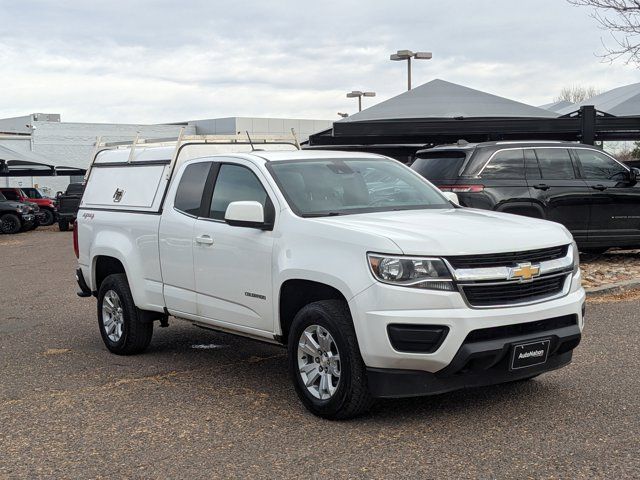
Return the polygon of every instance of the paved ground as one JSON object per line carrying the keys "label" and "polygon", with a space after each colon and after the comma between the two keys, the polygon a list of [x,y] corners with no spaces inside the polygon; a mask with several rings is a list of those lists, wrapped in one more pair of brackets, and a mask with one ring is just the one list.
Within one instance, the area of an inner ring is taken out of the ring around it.
{"label": "paved ground", "polygon": [[157,329],[150,352],[136,357],[117,357],[106,352],[96,328],[95,300],[75,297],[71,234],[48,230],[0,239],[0,478],[283,478],[522,478],[640,478],[640,346],[639,298],[617,297],[614,304],[600,297],[589,306],[587,333],[570,366],[529,382],[417,399],[382,402],[369,417],[342,423],[321,421],[301,408],[285,373],[285,358],[283,349],[198,329],[174,320],[169,329]]}
{"label": "paved ground", "polygon": [[632,250],[612,249],[601,255],[587,254],[580,254],[583,283],[584,288],[598,287],[616,284],[622,282],[631,282],[640,280],[640,250]]}

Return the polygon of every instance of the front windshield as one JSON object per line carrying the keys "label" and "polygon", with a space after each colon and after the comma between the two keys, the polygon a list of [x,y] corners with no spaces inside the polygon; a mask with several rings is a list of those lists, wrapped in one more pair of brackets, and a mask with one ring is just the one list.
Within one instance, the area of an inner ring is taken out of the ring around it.
{"label": "front windshield", "polygon": [[44,196],[41,191],[35,188],[30,188],[25,190],[24,190],[28,197],[34,199],[40,199],[44,198]]}
{"label": "front windshield", "polygon": [[7,200],[5,196],[1,193],[3,192],[0,192],[0,201],[5,201]]}
{"label": "front windshield", "polygon": [[300,161],[296,160],[270,163],[268,167],[293,210],[301,216],[323,216],[397,210],[444,208],[451,208],[451,204],[440,193],[405,166],[394,160],[381,158],[382,159],[324,159]]}

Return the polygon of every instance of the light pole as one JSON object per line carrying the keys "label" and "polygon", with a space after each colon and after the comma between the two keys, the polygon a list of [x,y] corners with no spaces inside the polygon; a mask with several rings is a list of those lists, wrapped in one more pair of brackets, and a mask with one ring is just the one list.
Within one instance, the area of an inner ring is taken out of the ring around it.
{"label": "light pole", "polygon": [[432,52],[413,52],[409,50],[398,50],[397,53],[390,55],[390,60],[395,61],[400,61],[407,60],[408,84],[408,90],[411,90],[412,86],[411,75],[412,74],[411,67],[411,58],[419,59],[423,59],[428,60],[432,58]]}
{"label": "light pole", "polygon": [[362,109],[362,97],[375,97],[376,93],[372,92],[352,91],[352,92],[346,94],[347,99],[348,98],[358,98],[358,103],[359,113]]}

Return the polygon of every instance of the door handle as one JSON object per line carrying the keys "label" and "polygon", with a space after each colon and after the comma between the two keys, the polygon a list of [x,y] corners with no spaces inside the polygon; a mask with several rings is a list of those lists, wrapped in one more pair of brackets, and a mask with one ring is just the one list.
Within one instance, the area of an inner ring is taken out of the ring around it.
{"label": "door handle", "polygon": [[540,190],[546,191],[547,190],[551,187],[550,186],[546,184],[536,184],[538,185],[534,185],[533,188]]}
{"label": "door handle", "polygon": [[200,244],[207,245],[212,245],[214,242],[212,238],[210,236],[206,235],[202,235],[195,238],[195,241]]}
{"label": "door handle", "polygon": [[601,184],[596,184],[598,185],[592,185],[591,188],[595,190],[603,191],[607,189],[607,187]]}

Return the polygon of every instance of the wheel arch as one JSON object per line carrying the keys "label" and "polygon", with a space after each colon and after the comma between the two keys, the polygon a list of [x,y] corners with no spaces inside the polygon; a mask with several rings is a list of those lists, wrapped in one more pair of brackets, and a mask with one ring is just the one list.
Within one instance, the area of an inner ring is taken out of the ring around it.
{"label": "wheel arch", "polygon": [[503,213],[508,213],[529,216],[535,218],[546,219],[546,214],[543,207],[538,203],[533,201],[519,200],[514,201],[509,201],[502,203],[495,208],[495,211]]}
{"label": "wheel arch", "polygon": [[287,343],[288,336],[291,325],[295,316],[304,306],[317,301],[333,299],[344,301],[349,309],[348,298],[341,290],[338,285],[332,284],[325,281],[312,280],[307,278],[289,278],[282,282],[279,289],[277,308],[277,327],[279,327],[278,338],[283,344]]}

